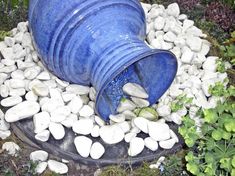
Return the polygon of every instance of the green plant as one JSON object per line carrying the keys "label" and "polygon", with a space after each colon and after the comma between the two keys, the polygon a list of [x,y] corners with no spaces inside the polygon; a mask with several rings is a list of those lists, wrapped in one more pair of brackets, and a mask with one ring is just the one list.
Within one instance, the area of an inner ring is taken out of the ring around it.
{"label": "green plant", "polygon": [[225,73],[226,71],[225,63],[222,59],[218,59],[217,62],[217,71],[221,73]]}
{"label": "green plant", "polygon": [[126,170],[124,169],[120,166],[110,166],[108,167],[107,167],[103,169],[101,174],[99,175],[102,176],[126,176],[128,175]]}
{"label": "green plant", "polygon": [[[207,176],[218,175],[225,176],[230,175],[235,176],[235,102],[232,100],[235,95],[235,87],[231,85],[228,89],[221,83],[217,83],[215,86],[210,88],[210,92],[215,96],[223,96],[226,100],[222,103],[220,100],[215,108],[207,109],[202,110],[202,118],[204,119],[204,123],[202,124],[200,133],[196,131],[196,127],[194,122],[190,118],[186,116],[183,121],[183,125],[179,129],[180,134],[182,135],[185,140],[186,145],[192,150],[187,154],[185,158],[187,162],[186,166],[188,171],[194,175],[201,176]],[[189,140],[190,137],[193,140]]]}
{"label": "green plant", "polygon": [[11,32],[1,31],[0,32],[0,41],[5,40],[3,39],[7,36],[10,36],[11,34]]}
{"label": "green plant", "polygon": [[152,175],[156,176],[160,175],[159,169],[150,169],[149,166],[150,164],[146,162],[145,161],[142,165],[135,170],[133,171],[132,175],[137,176],[148,176]]}
{"label": "green plant", "polygon": [[223,43],[222,47],[221,45],[220,47],[222,54],[223,58],[229,61],[230,61],[230,62],[234,67],[235,65],[235,31],[231,33],[231,38],[227,40],[224,42]]}
{"label": "green plant", "polygon": [[179,95],[176,99],[176,100],[171,103],[171,108],[172,112],[176,112],[184,107],[184,105],[188,105],[188,104],[192,103],[193,98],[189,98],[184,94]]}

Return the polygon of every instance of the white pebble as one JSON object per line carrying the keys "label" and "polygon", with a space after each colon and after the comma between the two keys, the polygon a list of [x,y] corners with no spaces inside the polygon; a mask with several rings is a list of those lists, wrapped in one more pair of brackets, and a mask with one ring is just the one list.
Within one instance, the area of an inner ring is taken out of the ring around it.
{"label": "white pebble", "polygon": [[152,151],[156,151],[158,148],[158,142],[154,140],[150,137],[148,137],[144,139],[145,145],[146,147]]}
{"label": "white pebble", "polygon": [[179,7],[177,3],[173,3],[169,5],[168,6],[166,10],[167,14],[171,16],[178,17],[180,13],[180,11]]}
{"label": "white pebble", "polygon": [[4,140],[4,139],[8,138],[11,134],[11,131],[9,130],[3,130],[5,131],[0,130],[0,138]]}
{"label": "white pebble", "polygon": [[68,172],[68,168],[67,165],[66,165],[63,163],[53,160],[49,160],[48,163],[48,168],[52,171],[58,174],[66,174]]}
{"label": "white pebble", "polygon": [[35,137],[35,139],[41,141],[41,142],[45,142],[48,141],[50,134],[49,130],[45,130],[41,132],[36,134]]}
{"label": "white pebble", "polygon": [[117,112],[121,113],[122,112],[128,110],[134,110],[136,107],[136,105],[131,101],[128,99],[125,98],[121,99],[121,100],[117,108]]}
{"label": "white pebble", "polygon": [[80,116],[85,117],[89,117],[94,114],[94,110],[88,105],[84,105],[79,111]]}
{"label": "white pebble", "polygon": [[133,132],[132,132],[125,134],[125,137],[124,138],[125,142],[129,143],[131,140],[137,136],[137,134]]}
{"label": "white pebble", "polygon": [[133,83],[128,83],[124,85],[123,88],[124,93],[128,94],[128,95],[140,98],[148,98],[148,94],[147,93],[144,89],[144,88],[139,85],[140,84]]}
{"label": "white pebble", "polygon": [[35,161],[33,162],[38,161],[46,161],[48,158],[48,153],[42,150],[38,150],[30,153],[30,160]]}
{"label": "white pebble", "polygon": [[105,143],[110,144],[114,144],[118,143],[122,141],[124,137],[124,133],[122,129],[118,126],[117,125],[114,125],[110,126],[103,126],[101,127],[99,133],[100,131],[100,136]]}
{"label": "white pebble", "polygon": [[99,137],[99,129],[100,129],[98,125],[94,125],[94,126],[91,132],[91,136],[94,137]]}
{"label": "white pebble", "polygon": [[105,151],[105,149],[102,144],[98,143],[100,142],[96,142],[92,144],[90,152],[90,155],[92,159],[97,159],[101,158]]}
{"label": "white pebble", "polygon": [[74,84],[70,84],[70,85],[66,87],[66,91],[72,93],[74,93],[78,95],[84,95],[89,94],[90,87],[79,85]]}
{"label": "white pebble", "polygon": [[135,156],[139,154],[143,151],[145,144],[143,139],[138,137],[133,138],[130,142],[130,145],[128,151],[128,155],[131,156]]}
{"label": "white pebble", "polygon": [[174,145],[176,143],[175,139],[167,139],[169,140],[161,141],[159,142],[159,146],[164,149],[171,149]]}
{"label": "white pebble", "polygon": [[65,137],[65,132],[64,128],[61,124],[52,122],[50,122],[49,126],[49,130],[54,138],[57,140],[63,139],[64,135]]}
{"label": "white pebble", "polygon": [[148,133],[148,120],[142,117],[138,117],[133,120],[136,127],[137,127],[142,131],[145,133]]}
{"label": "white pebble", "polygon": [[34,131],[35,133],[39,133],[48,128],[50,123],[50,116],[48,112],[42,111],[44,112],[41,112],[37,114],[35,114],[33,118],[34,126]]}
{"label": "white pebble", "polygon": [[48,162],[41,162],[36,166],[35,170],[37,174],[42,174],[46,169],[48,164],[46,163]]}
{"label": "white pebble", "polygon": [[1,105],[5,107],[10,107],[18,104],[22,102],[22,98],[19,96],[11,96],[13,97],[9,97],[1,100]]}
{"label": "white pebble", "polygon": [[70,107],[72,113],[77,114],[83,106],[83,102],[80,96],[79,95],[75,97],[69,102],[68,107]]}
{"label": "white pebble", "polygon": [[157,141],[161,141],[166,140],[170,138],[170,129],[168,125],[164,123],[156,122],[148,122],[148,124],[149,136],[153,138],[153,139]]}
{"label": "white pebble", "polygon": [[94,126],[93,124],[93,120],[84,118],[85,119],[81,119],[77,121],[73,124],[72,128],[75,133],[80,134],[87,135],[91,133]]}
{"label": "white pebble", "polygon": [[91,147],[92,145],[92,140],[89,138],[85,136],[79,136],[75,138],[74,141],[75,146],[77,151],[82,157],[87,158],[89,156]]}
{"label": "white pebble", "polygon": [[109,115],[109,119],[116,123],[124,122],[125,120],[125,116],[123,114],[111,115],[113,114]]}
{"label": "white pebble", "polygon": [[13,156],[17,156],[17,152],[21,149],[20,148],[16,143],[12,142],[5,142],[2,146],[2,150],[6,150],[8,153],[8,154]]}

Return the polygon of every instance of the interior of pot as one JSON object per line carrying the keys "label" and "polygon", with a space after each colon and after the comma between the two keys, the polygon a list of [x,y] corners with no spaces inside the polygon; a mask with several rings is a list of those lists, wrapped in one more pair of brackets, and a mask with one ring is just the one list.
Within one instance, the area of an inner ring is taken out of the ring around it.
{"label": "interior of pot", "polygon": [[148,101],[152,104],[157,102],[157,101],[164,93],[169,87],[173,81],[177,71],[177,61],[175,57],[171,52],[163,50],[154,50],[139,56],[138,58],[133,59],[133,62],[126,66],[121,68],[106,82],[98,93],[96,101],[96,111],[104,120],[108,120],[109,114],[115,114],[116,110],[121,98],[126,96],[123,92],[122,88],[127,82],[136,83],[140,85],[145,89],[149,96]]}

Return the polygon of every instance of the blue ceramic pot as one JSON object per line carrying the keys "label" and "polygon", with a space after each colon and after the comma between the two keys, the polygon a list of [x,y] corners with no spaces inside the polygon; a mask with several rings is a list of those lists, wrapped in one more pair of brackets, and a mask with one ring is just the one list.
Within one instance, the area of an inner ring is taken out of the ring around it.
{"label": "blue ceramic pot", "polygon": [[70,82],[85,85],[90,85],[94,86],[97,92],[96,103],[96,111],[103,119],[107,120],[109,115],[116,112],[116,109],[120,100],[123,95],[122,86],[128,82],[134,82],[139,84],[144,87],[149,95],[149,100],[151,104],[155,103],[168,88],[174,79],[177,69],[177,62],[175,57],[171,52],[163,50],[152,49],[144,42],[146,30],[145,17],[144,12],[138,0],[68,0],[64,1],[58,0],[30,0],[29,19],[30,28],[36,48],[47,68],[60,78]]}

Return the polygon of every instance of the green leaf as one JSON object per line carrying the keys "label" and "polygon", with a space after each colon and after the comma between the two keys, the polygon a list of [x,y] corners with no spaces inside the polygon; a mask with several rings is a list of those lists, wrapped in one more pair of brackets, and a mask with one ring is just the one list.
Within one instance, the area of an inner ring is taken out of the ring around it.
{"label": "green leaf", "polygon": [[234,131],[235,131],[235,120],[233,119],[228,119],[224,124],[225,129],[229,132]]}
{"label": "green leaf", "polygon": [[215,161],[214,156],[212,153],[207,152],[205,155],[205,161],[208,163],[213,163]]}
{"label": "green leaf", "polygon": [[218,140],[216,141],[221,140],[222,136],[221,132],[218,130],[213,130],[212,135],[213,139]]}
{"label": "green leaf", "polygon": [[232,165],[235,169],[235,155],[234,155],[231,162]]}
{"label": "green leaf", "polygon": [[189,162],[194,161],[195,158],[193,152],[191,150],[185,157],[186,161],[188,161]]}
{"label": "green leaf", "polygon": [[215,110],[211,109],[207,109],[203,110],[203,111],[205,122],[207,122],[211,124],[215,123],[218,119],[218,115]]}
{"label": "green leaf", "polygon": [[186,166],[187,170],[191,172],[192,174],[197,175],[199,173],[199,169],[198,165],[197,165],[193,163],[190,163],[186,164]]}
{"label": "green leaf", "polygon": [[229,158],[223,158],[218,162],[222,163],[220,165],[220,167],[229,171],[230,169],[231,171],[231,159]]}
{"label": "green leaf", "polygon": [[231,133],[229,133],[225,131],[223,131],[222,134],[222,138],[226,140],[229,140],[231,137],[232,136]]}

